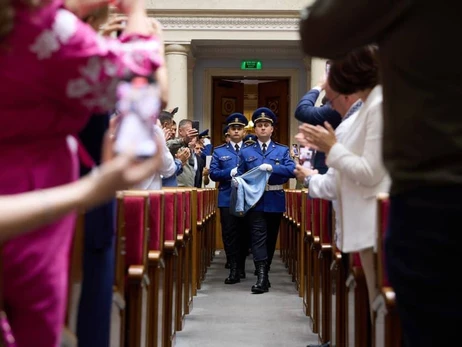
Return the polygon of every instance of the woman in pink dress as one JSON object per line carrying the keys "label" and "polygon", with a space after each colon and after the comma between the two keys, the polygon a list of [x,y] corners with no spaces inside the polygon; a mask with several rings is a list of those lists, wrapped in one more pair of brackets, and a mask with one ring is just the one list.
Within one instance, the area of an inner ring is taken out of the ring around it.
{"label": "woman in pink dress", "polygon": [[[119,80],[134,74],[149,76],[163,67],[163,42],[148,23],[143,0],[124,0],[119,7],[127,16],[127,27],[119,40],[102,38],[63,6],[62,0],[50,0],[38,5],[29,5],[34,1],[0,0],[0,125],[0,195],[20,193],[52,187],[68,183],[77,178],[76,142],[69,139],[84,126],[92,112],[105,111],[113,108],[115,104],[115,90]],[[58,221],[5,243],[2,254],[4,287],[4,302],[18,347],[42,346],[53,347],[58,345],[65,312],[70,248],[74,227],[75,216],[71,214]],[[81,17],[92,6],[81,6],[75,1],[76,7],[72,10]]]}

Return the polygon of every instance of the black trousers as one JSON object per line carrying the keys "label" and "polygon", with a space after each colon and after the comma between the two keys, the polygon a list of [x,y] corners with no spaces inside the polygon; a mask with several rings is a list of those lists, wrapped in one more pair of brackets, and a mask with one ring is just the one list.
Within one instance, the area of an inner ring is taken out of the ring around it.
{"label": "black trousers", "polygon": [[267,222],[265,217],[265,213],[261,211],[256,211],[250,210],[245,217],[250,229],[251,243],[251,247],[254,261],[265,261],[268,259],[267,246]]}
{"label": "black trousers", "polygon": [[229,208],[222,207],[220,210],[220,220],[222,228],[222,236],[225,252],[228,260],[235,259],[238,263],[240,268],[243,268],[247,254],[250,234],[246,219],[232,215],[229,211]]}
{"label": "black trousers", "polygon": [[462,285],[459,279],[462,260],[461,256],[462,234],[461,220],[462,212],[462,186],[451,187],[427,187],[392,196],[390,206],[388,228],[385,240],[385,253],[388,277],[395,291],[398,311],[403,330],[405,347],[455,346],[460,343],[460,324],[462,320]]}
{"label": "black trousers", "polygon": [[279,229],[283,213],[271,213],[265,212],[264,217],[266,221],[267,227],[267,262],[270,267],[275,251],[275,250],[278,237]]}

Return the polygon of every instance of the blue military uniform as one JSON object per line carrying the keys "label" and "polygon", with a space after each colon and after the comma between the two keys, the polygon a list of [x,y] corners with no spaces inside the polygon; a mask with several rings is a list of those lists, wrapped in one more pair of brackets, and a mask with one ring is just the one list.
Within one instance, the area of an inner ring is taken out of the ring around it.
{"label": "blue military uniform", "polygon": [[[241,278],[245,277],[245,259],[247,255],[248,245],[247,229],[242,218],[231,215],[229,211],[231,188],[232,171],[236,173],[239,161],[238,152],[244,147],[243,142],[234,145],[241,146],[236,149],[233,144],[229,142],[214,148],[210,165],[209,175],[212,180],[219,183],[218,192],[218,205],[220,212],[222,230],[222,234],[225,251],[230,269],[230,275],[225,281],[226,284],[233,284],[239,282]],[[227,125],[226,130],[231,126],[245,126],[249,123],[245,116],[240,113],[234,113],[229,116],[226,121]]]}
{"label": "blue military uniform", "polygon": [[[258,139],[255,144],[245,147],[239,154],[240,160],[238,171],[238,176],[250,170],[263,164],[267,164],[271,165],[272,171],[266,190],[259,202],[250,210],[246,217],[251,227],[252,249],[258,277],[257,284],[252,288],[252,292],[259,293],[266,292],[269,286],[268,275],[269,268],[274,254],[281,219],[282,215],[285,210],[285,195],[283,189],[283,184],[287,183],[289,179],[294,177],[295,164],[290,156],[288,147],[270,140],[264,153]],[[252,118],[254,124],[261,122],[268,122],[272,124],[276,121],[276,116],[269,108],[263,107],[258,109],[253,113]]]}

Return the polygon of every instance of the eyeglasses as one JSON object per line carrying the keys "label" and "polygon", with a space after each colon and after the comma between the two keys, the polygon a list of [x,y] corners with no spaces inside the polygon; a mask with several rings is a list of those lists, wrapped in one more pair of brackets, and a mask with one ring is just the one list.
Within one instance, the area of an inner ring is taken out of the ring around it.
{"label": "eyeglasses", "polygon": [[326,105],[330,105],[331,106],[334,100],[335,100],[342,94],[338,93],[335,97],[327,101]]}

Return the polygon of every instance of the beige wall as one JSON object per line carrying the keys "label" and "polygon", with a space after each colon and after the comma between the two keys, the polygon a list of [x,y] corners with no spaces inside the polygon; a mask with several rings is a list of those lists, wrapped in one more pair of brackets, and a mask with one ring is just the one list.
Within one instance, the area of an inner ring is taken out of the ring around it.
{"label": "beige wall", "polygon": [[161,9],[163,10],[168,9],[172,10],[179,9],[194,9],[199,10],[203,9],[232,10],[299,10],[313,2],[313,0],[267,0],[263,1],[259,0],[235,0],[231,1],[219,0],[209,0],[205,1],[201,0],[147,0],[148,8],[155,9]]}

